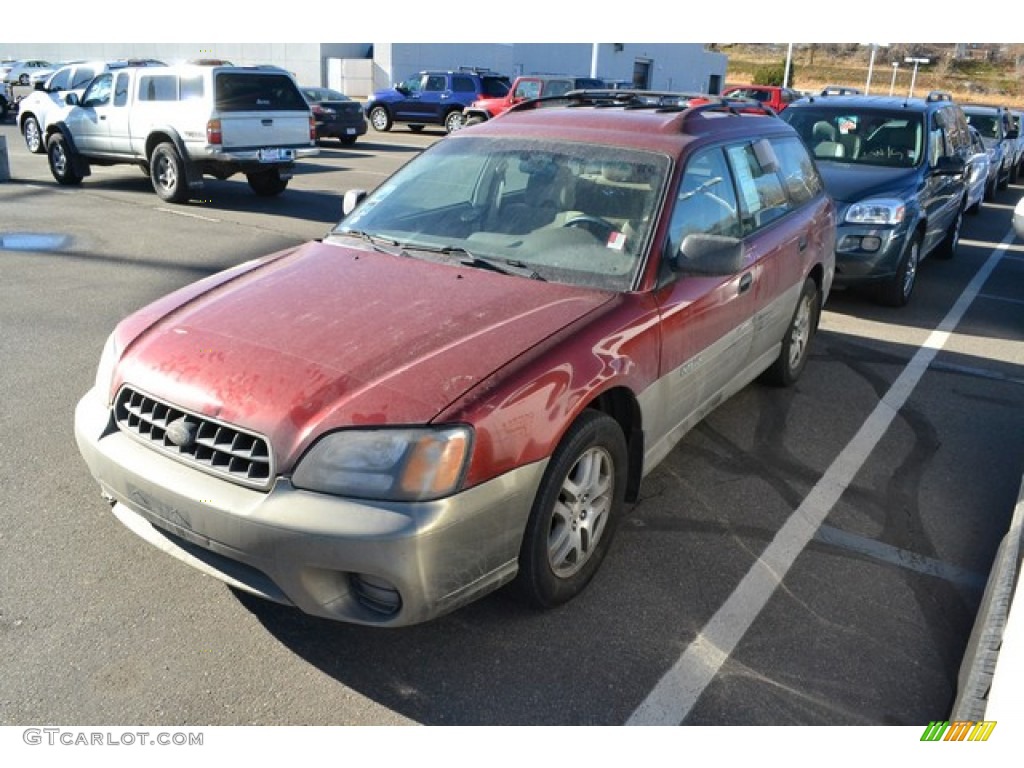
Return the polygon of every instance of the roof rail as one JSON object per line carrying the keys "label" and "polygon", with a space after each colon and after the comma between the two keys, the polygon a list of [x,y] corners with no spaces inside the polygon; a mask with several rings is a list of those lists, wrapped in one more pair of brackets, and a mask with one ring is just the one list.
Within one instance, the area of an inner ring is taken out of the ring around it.
{"label": "roof rail", "polygon": [[543,97],[522,102],[511,108],[516,111],[548,106],[591,107],[601,108],[618,107],[625,109],[651,109],[667,111],[695,110],[694,115],[709,111],[725,112],[736,114],[757,112],[764,115],[775,116],[776,112],[758,100],[698,93],[620,89],[577,89],[558,96]]}

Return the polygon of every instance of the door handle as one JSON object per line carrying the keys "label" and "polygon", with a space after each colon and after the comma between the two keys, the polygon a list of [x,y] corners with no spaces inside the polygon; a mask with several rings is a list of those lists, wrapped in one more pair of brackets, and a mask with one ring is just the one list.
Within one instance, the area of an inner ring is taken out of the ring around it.
{"label": "door handle", "polygon": [[808,244],[808,239],[806,235],[801,235],[798,241],[798,248],[800,252],[803,252],[806,248]]}
{"label": "door handle", "polygon": [[748,290],[753,285],[753,278],[752,273],[748,272],[741,276],[738,288],[738,294],[742,294]]}

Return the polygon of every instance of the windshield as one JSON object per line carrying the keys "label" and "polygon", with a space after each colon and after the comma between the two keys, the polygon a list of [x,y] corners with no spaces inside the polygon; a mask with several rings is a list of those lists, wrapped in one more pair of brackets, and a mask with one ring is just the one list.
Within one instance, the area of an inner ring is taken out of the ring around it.
{"label": "windshield", "polygon": [[924,158],[924,128],[921,114],[903,111],[859,110],[848,108],[789,108],[780,116],[794,127],[817,159],[852,164],[909,168],[917,166]]}
{"label": "windshield", "polygon": [[332,239],[347,235],[382,239],[416,258],[453,259],[465,264],[501,263],[541,279],[618,290],[631,289],[648,246],[656,207],[671,164],[666,156],[614,147],[508,138],[462,136],[434,144],[380,187],[332,231]]}

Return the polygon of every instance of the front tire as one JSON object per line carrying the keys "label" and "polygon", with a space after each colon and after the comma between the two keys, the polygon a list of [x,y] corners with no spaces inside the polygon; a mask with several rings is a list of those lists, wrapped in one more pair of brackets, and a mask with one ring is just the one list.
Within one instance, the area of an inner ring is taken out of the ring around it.
{"label": "front tire", "polygon": [[173,144],[165,142],[155,147],[150,157],[150,175],[152,186],[159,197],[167,202],[178,203],[185,203],[188,198],[188,187],[185,175],[184,164]]}
{"label": "front tire", "polygon": [[369,122],[374,129],[379,132],[385,132],[390,131],[392,124],[392,119],[387,109],[382,106],[376,106],[371,109],[368,115]]}
{"label": "front tire", "polygon": [[288,183],[287,179],[281,177],[279,169],[273,168],[262,172],[247,174],[246,178],[251,188],[257,195],[265,197],[275,196],[281,194],[286,188]]}
{"label": "front tire", "polygon": [[877,297],[880,303],[892,307],[904,307],[909,301],[915,285],[920,258],[921,239],[919,235],[915,235],[908,244],[906,248],[895,275],[879,287]]}
{"label": "front tire", "polygon": [[821,295],[816,282],[809,277],[804,284],[793,316],[784,336],[779,356],[769,369],[761,376],[764,382],[774,386],[787,387],[795,383],[801,375],[809,357],[810,345],[818,326],[821,309]]}
{"label": "front tire", "polygon": [[27,147],[31,153],[40,154],[46,152],[46,147],[38,121],[34,116],[30,115],[24,119],[22,130],[23,136]]}
{"label": "front tire", "polygon": [[594,410],[586,410],[573,424],[552,456],[537,494],[526,528],[519,558],[519,570],[515,584],[521,596],[537,607],[548,608],[564,603],[579,594],[592,579],[608,551],[624,502],[627,473],[627,448],[622,429],[612,417]]}
{"label": "front tire", "polygon": [[74,151],[60,132],[53,134],[47,142],[47,153],[50,170],[58,184],[66,186],[79,185],[84,177],[77,171]]}
{"label": "front tire", "polygon": [[954,220],[947,231],[946,235],[934,252],[936,257],[945,260],[951,259],[954,257],[959,241],[963,218],[963,207],[958,208]]}

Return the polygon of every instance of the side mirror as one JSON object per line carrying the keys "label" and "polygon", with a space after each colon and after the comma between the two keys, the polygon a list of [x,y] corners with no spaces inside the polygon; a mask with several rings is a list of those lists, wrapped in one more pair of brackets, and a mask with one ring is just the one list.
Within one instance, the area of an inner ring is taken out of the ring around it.
{"label": "side mirror", "polygon": [[367,195],[366,190],[358,189],[352,189],[345,192],[342,203],[342,220],[349,215]]}
{"label": "side mirror", "polygon": [[1007,132],[1006,139],[1017,139],[1019,135],[1018,129],[1012,129]]}
{"label": "side mirror", "polygon": [[678,272],[703,275],[728,275],[740,272],[745,265],[743,242],[739,238],[699,233],[691,233],[685,237],[677,253],[672,260],[673,269]]}
{"label": "side mirror", "polygon": [[1013,215],[1013,225],[1018,237],[1024,240],[1024,198],[1021,198],[1016,205]]}
{"label": "side mirror", "polygon": [[39,80],[34,83],[34,90],[41,91],[46,91],[46,80]]}
{"label": "side mirror", "polygon": [[934,169],[935,173],[941,175],[960,175],[964,173],[966,168],[966,163],[962,158],[954,156],[943,156],[938,159]]}
{"label": "side mirror", "polygon": [[394,90],[395,90],[404,96],[408,96],[410,92],[402,83],[398,83],[394,84]]}
{"label": "side mirror", "polygon": [[78,106],[80,103],[80,101],[77,93],[68,93],[64,98],[65,103],[70,106]]}

